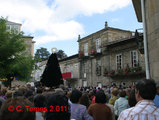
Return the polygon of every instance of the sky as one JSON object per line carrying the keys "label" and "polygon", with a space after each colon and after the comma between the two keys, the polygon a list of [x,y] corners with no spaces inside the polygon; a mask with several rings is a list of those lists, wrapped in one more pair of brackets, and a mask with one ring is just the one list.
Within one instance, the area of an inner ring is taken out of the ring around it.
{"label": "sky", "polygon": [[22,25],[22,30],[26,35],[30,35],[34,37],[33,41],[36,41],[35,46],[34,52],[41,47],[47,48],[50,53],[52,48],[57,48],[58,50],[62,50],[69,56],[73,55],[78,53],[78,34],[82,38],[88,35],[96,32],[104,28],[106,20],[108,22],[108,26],[111,27],[128,30],[133,31],[137,29],[142,28],[142,24],[137,21],[136,15],[131,0],[0,0],[0,16],[7,17],[9,21],[23,24]]}

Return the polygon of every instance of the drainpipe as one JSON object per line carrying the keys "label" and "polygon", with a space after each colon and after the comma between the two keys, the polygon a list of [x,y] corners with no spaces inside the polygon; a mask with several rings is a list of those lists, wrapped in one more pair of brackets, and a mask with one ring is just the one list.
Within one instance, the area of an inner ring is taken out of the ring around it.
{"label": "drainpipe", "polygon": [[146,24],[145,10],[145,0],[141,0],[141,8],[142,14],[143,28],[144,44],[144,49],[145,61],[146,75],[146,79],[150,79],[149,63],[148,54],[147,38]]}

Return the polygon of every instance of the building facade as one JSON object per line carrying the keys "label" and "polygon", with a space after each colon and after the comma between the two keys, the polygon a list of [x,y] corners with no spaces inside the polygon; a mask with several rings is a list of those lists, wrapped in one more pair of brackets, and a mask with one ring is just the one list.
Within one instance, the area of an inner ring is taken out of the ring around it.
{"label": "building facade", "polygon": [[[33,41],[33,37],[31,36],[25,36],[24,34],[23,38],[25,42],[26,46],[26,49],[24,53],[27,55],[35,56],[34,55],[34,45],[35,41]],[[21,28],[22,24],[17,23],[9,21],[6,22],[7,31],[12,31],[12,30],[16,33],[17,33],[21,32]]]}
{"label": "building facade", "polygon": [[[149,63],[148,64],[150,68],[150,77],[156,81],[159,81],[159,73],[158,75],[159,67],[159,35],[159,21],[158,23],[159,17],[159,0],[144,0],[145,18],[146,18],[145,23],[146,31],[145,33],[147,38],[148,54]],[[132,0],[135,10],[137,17],[139,22],[143,22],[142,17],[141,5],[141,1],[139,0]]]}
{"label": "building facade", "polygon": [[79,79],[79,77],[80,79],[79,74],[80,69],[79,71],[80,62],[79,64],[78,54],[74,54],[76,55],[73,55],[69,57],[65,58],[61,60],[59,60],[59,63],[60,67],[64,82],[64,85],[69,87],[76,88],[79,86],[83,85],[82,84],[81,82],[83,82]]}
{"label": "building facade", "polygon": [[134,84],[136,81],[145,77],[144,67],[144,57],[138,50],[138,46],[133,32],[128,31],[109,27],[108,26],[106,22],[105,28],[97,32],[83,38],[78,38],[79,45],[79,49],[80,73],[80,78],[82,81],[82,86],[96,86],[101,87],[104,85],[108,85],[113,84],[115,83],[119,85],[122,84]]}
{"label": "building facade", "polygon": [[40,81],[42,75],[45,69],[47,62],[47,60],[44,61],[40,62],[39,62],[36,64],[38,69],[34,70],[34,76],[33,74],[34,78],[33,77],[34,80],[35,81]]}
{"label": "building facade", "polygon": [[[145,65],[144,56],[142,52],[139,48],[139,44],[138,39],[143,39],[143,35],[139,34],[137,38],[133,32],[119,29],[110,27],[109,28],[106,22],[105,24],[105,28],[94,33],[83,38],[78,37],[79,49],[79,54],[73,55],[69,57],[59,60],[59,63],[64,82],[64,85],[69,87],[76,88],[83,86],[83,87],[87,86],[91,86],[95,87],[96,86],[101,87],[106,85],[110,85],[115,83],[117,85],[131,85],[135,83],[137,81],[141,79],[145,78]],[[39,80],[45,68],[46,62],[42,62],[44,63],[39,63],[40,70],[39,71],[36,75]]]}

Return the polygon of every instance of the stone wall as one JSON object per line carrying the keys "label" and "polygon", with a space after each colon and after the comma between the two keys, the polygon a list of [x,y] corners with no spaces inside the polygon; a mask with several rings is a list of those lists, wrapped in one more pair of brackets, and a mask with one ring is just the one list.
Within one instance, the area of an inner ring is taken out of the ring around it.
{"label": "stone wall", "polygon": [[36,42],[32,41],[33,39],[33,37],[27,36],[29,37],[25,36],[23,37],[26,45],[26,51],[25,51],[27,55],[29,55],[33,56],[34,54],[34,43]]}
{"label": "stone wall", "polygon": [[158,74],[159,68],[159,21],[158,23],[159,19],[159,0],[146,0],[146,5],[145,3],[146,11],[146,16],[147,32],[148,46],[149,62],[150,68],[150,72],[151,78],[157,81],[159,81],[159,72]]}
{"label": "stone wall", "polygon": [[60,69],[61,69],[61,73],[64,73],[71,72],[71,78],[69,79],[64,80],[64,85],[67,86],[68,86],[68,81],[72,82],[71,83],[71,87],[75,87],[76,88],[81,85],[78,84],[81,84],[79,78],[80,78],[79,75],[79,69],[80,65],[79,62],[78,57],[70,58],[72,57],[69,58],[68,56],[67,60],[65,60],[59,61]]}
{"label": "stone wall", "polygon": [[[129,39],[128,42],[125,42],[127,39],[125,41],[115,44],[115,43],[109,46],[105,46],[107,47],[106,51],[103,51],[101,54],[92,56],[85,57],[80,59],[80,65],[81,63],[80,72],[81,76],[80,77],[82,80],[82,86],[83,86],[85,81],[87,81],[87,86],[97,86],[101,83],[103,85],[109,85],[113,83],[115,83],[118,85],[124,83],[126,83],[126,85],[131,85],[135,82],[145,77],[144,73],[145,67],[144,60],[144,56],[141,54],[140,53],[137,48],[137,44],[135,38],[130,39],[128,38]],[[121,54],[122,56],[122,68],[125,69],[128,64],[130,68],[131,66],[131,51],[135,51],[134,50],[137,52],[138,60],[140,66],[142,67],[143,73],[141,71],[141,76],[139,71],[139,73],[133,73],[133,75],[124,77],[122,76],[116,77],[105,75],[104,74],[105,67],[108,71],[113,70],[117,71],[116,60],[116,56],[117,54]],[[97,75],[96,70],[96,68],[97,60],[101,60],[101,74],[99,75]],[[84,64],[86,64],[86,79],[84,76]]]}

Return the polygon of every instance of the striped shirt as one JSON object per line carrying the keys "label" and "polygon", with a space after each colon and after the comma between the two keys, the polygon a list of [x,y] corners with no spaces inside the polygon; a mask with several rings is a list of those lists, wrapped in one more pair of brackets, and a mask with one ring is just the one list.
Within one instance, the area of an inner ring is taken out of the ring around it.
{"label": "striped shirt", "polygon": [[159,120],[159,110],[155,105],[153,101],[149,100],[142,100],[138,102],[135,107],[130,108],[123,111],[120,115],[118,119],[119,120]]}

